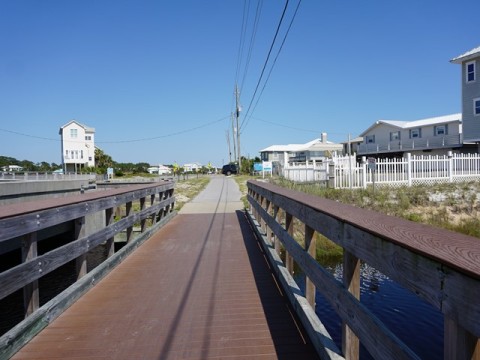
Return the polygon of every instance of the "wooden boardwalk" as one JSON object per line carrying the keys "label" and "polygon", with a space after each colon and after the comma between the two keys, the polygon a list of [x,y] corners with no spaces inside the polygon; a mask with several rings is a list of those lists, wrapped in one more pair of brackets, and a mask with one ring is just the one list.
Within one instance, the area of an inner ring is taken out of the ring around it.
{"label": "wooden boardwalk", "polygon": [[292,314],[285,298],[278,288],[261,250],[241,209],[240,194],[233,179],[225,177],[213,177],[207,189],[183,209],[181,213],[145,243],[15,355],[12,359],[265,359],[315,359],[317,355]]}

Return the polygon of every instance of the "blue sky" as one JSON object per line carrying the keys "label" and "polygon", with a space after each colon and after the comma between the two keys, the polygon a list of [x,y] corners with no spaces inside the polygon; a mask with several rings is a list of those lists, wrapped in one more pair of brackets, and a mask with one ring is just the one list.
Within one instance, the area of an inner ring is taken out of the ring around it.
{"label": "blue sky", "polygon": [[[247,73],[243,81],[254,16],[258,1],[222,0],[211,1],[77,0],[2,0],[0,7],[0,155],[36,162],[43,161],[61,163],[59,127],[74,119],[96,129],[96,143],[117,162],[180,163],[198,162],[220,166],[229,161],[226,131],[231,131],[230,115],[234,108],[234,89],[236,77],[242,88],[240,99],[242,105],[241,154],[250,157],[259,156],[259,150],[274,144],[305,143],[327,132],[329,140],[340,142],[359,134],[377,120],[412,120],[461,112],[460,66],[448,62],[455,56],[480,45],[480,28],[478,24],[480,0],[397,0],[332,1],[302,0],[294,22],[255,110],[243,118],[249,106],[285,3],[277,0],[264,0]],[[265,80],[298,1],[290,0],[283,25],[266,69]],[[251,3],[245,35],[246,43],[241,58],[239,53],[244,6]]]}

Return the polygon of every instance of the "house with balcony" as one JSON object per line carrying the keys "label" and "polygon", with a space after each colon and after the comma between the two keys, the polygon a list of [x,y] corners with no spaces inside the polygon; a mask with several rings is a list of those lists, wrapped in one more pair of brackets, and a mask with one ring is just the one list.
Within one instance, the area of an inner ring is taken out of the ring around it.
{"label": "house with balcony", "polygon": [[318,138],[304,144],[272,145],[260,151],[261,159],[263,161],[272,162],[274,168],[278,167],[282,167],[286,164],[291,163],[300,163],[310,161],[322,161],[327,158],[331,158],[333,154],[341,154],[343,150],[343,145],[327,141],[327,133],[322,133],[320,138]]}
{"label": "house with balcony", "polygon": [[75,120],[72,120],[61,127],[59,133],[61,137],[62,167],[65,173],[72,172],[77,172],[86,167],[95,167],[95,150],[94,137],[95,129],[80,123]]}
{"label": "house with balcony", "polygon": [[477,47],[451,60],[452,63],[461,65],[462,111],[463,138],[465,142],[472,142],[480,144],[480,58],[480,47]]}
{"label": "house with balcony", "polygon": [[468,145],[464,146],[462,134],[462,113],[448,115],[411,121],[387,120],[378,120],[360,135],[364,140],[358,147],[358,151],[357,155],[365,156],[386,157],[402,157],[406,153],[410,153],[413,155],[421,155],[427,153],[430,155],[442,155],[446,154],[450,151],[463,152]]}

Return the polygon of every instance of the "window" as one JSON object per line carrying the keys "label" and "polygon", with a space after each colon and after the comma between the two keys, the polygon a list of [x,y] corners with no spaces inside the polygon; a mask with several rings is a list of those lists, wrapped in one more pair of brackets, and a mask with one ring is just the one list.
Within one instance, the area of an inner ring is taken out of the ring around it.
{"label": "window", "polygon": [[390,132],[390,141],[396,141],[400,140],[400,131],[396,131],[394,132]]}
{"label": "window", "polygon": [[409,133],[411,139],[414,138],[421,138],[421,129],[419,128],[415,129],[411,129],[410,131],[410,135]]}
{"label": "window", "polygon": [[86,135],[85,138],[86,141],[91,141],[91,136],[90,135]]}
{"label": "window", "polygon": [[476,75],[475,72],[476,65],[475,61],[470,61],[472,62],[468,62],[464,65],[466,66],[465,69],[466,81],[467,83],[474,82],[475,80]]}
{"label": "window", "polygon": [[375,143],[375,135],[367,135],[365,138],[365,143],[367,144],[371,143]]}
{"label": "window", "polygon": [[68,159],[69,158],[68,151],[69,150],[65,150],[65,158]]}
{"label": "window", "polygon": [[434,135],[437,136],[443,136],[448,134],[448,126],[446,125],[439,125],[434,127]]}
{"label": "window", "polygon": [[77,138],[78,130],[79,129],[70,129],[70,137],[73,138]]}
{"label": "window", "polygon": [[473,111],[475,116],[480,116],[480,98],[475,98],[477,99],[473,99]]}

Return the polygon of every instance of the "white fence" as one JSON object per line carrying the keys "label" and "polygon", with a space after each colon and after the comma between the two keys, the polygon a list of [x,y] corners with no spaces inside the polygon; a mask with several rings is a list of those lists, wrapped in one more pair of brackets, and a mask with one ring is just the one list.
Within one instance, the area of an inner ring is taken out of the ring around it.
{"label": "white fence", "polygon": [[363,157],[361,162],[357,164],[355,156],[335,157],[329,162],[309,162],[301,164],[289,164],[285,166],[282,173],[285,178],[297,182],[315,182],[328,181],[336,188],[365,188],[370,185],[409,186],[417,184],[429,184],[441,182],[454,182],[480,180],[480,154],[452,154],[441,156],[413,156],[408,153],[406,158],[394,159],[367,159]]}
{"label": "white fence", "polygon": [[377,159],[368,163],[364,157],[361,163],[354,163],[354,166],[335,165],[334,174],[334,188],[365,188],[369,185],[373,184],[395,186],[409,186],[419,184],[429,184],[443,182],[455,182],[476,180],[480,180],[480,154],[451,154],[443,156],[413,156],[408,153],[406,158],[396,159]]}
{"label": "white fence", "polygon": [[327,181],[329,177],[329,164],[326,162],[317,162],[315,160],[304,163],[294,163],[285,165],[282,171],[282,175],[286,178],[295,182],[316,182]]}
{"label": "white fence", "polygon": [[36,181],[59,180],[95,180],[95,174],[83,174],[71,173],[63,174],[59,173],[37,172],[16,172],[11,173],[7,172],[0,172],[0,181]]}

